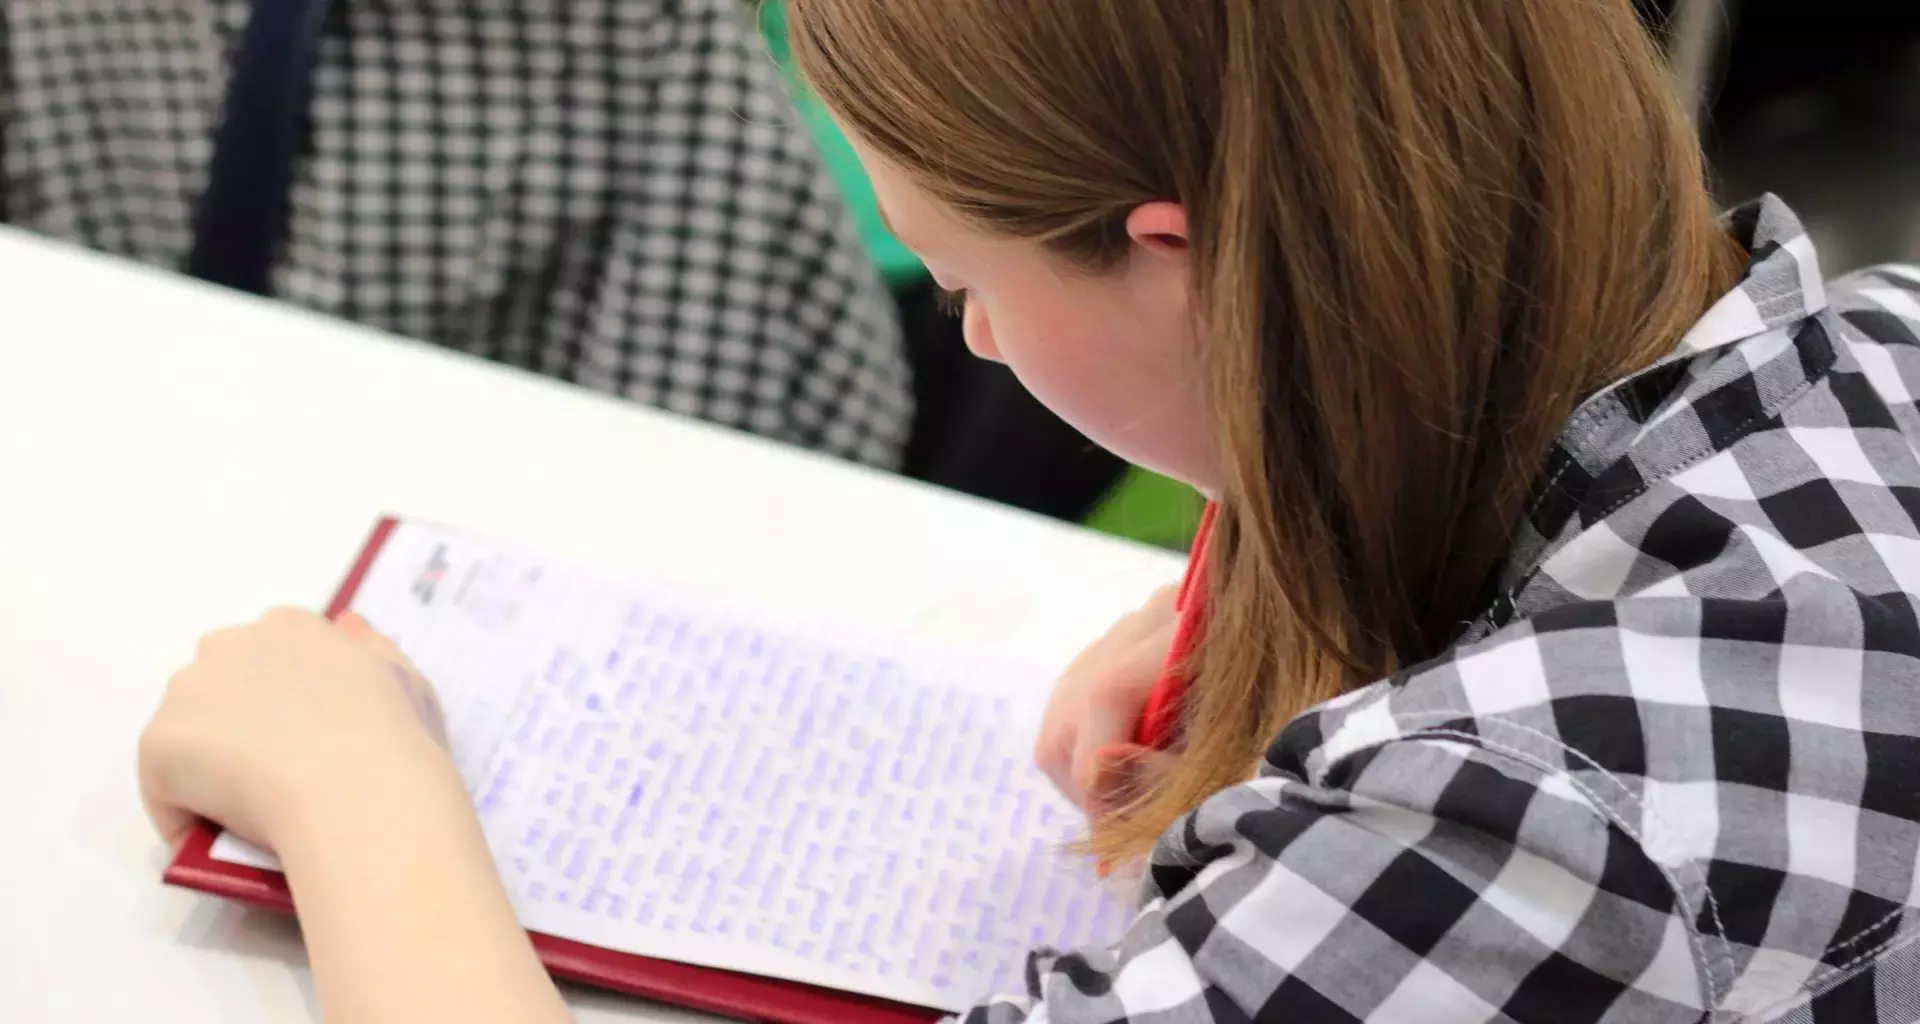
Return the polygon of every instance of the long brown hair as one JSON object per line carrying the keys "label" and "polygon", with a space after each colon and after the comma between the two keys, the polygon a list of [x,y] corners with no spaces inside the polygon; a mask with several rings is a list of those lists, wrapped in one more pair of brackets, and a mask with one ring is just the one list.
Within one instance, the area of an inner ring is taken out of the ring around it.
{"label": "long brown hair", "polygon": [[1248,777],[1273,734],[1302,709],[1442,651],[1489,602],[1488,587],[1554,436],[1583,397],[1667,352],[1737,274],[1736,254],[1716,224],[1695,135],[1628,0],[792,0],[793,50],[807,80],[848,130],[969,221],[1005,236],[1040,240],[1090,272],[1111,268],[1129,253],[1123,219],[1138,203],[1176,199],[1188,212],[1204,374],[1223,467],[1209,573],[1208,618],[1182,720],[1182,757],[1127,806],[1094,824],[1093,850],[1129,859],[1214,791]]}

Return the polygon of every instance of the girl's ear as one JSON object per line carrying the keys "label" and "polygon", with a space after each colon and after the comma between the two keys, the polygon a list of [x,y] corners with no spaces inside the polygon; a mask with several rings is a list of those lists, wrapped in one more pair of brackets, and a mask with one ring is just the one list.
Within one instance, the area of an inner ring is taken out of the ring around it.
{"label": "girl's ear", "polygon": [[1187,217],[1182,204],[1168,201],[1156,201],[1139,205],[1127,216],[1126,229],[1133,243],[1152,254],[1184,259],[1189,249],[1189,238]]}

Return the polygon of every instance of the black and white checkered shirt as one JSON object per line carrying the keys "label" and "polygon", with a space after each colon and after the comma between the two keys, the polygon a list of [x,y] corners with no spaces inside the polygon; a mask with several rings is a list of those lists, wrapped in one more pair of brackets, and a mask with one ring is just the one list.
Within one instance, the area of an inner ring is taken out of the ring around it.
{"label": "black and white checkered shirt", "polygon": [[983,1005],[970,1021],[1075,1024],[1234,1022],[1910,1022],[1920,1019],[1920,416],[1920,269],[1887,268],[1823,285],[1808,239],[1785,206],[1770,198],[1731,215],[1754,260],[1743,284],[1710,310],[1673,357],[1588,401],[1568,422],[1506,574],[1506,595],[1450,654],[1301,716],[1272,745],[1259,780],[1222,792],[1170,831],[1153,857],[1143,912],[1117,949],[1035,956],[1031,997]]}
{"label": "black and white checkered shirt", "polygon": [[[296,167],[289,241],[275,275],[275,293],[302,305],[786,441],[881,465],[897,464],[912,414],[908,375],[892,307],[737,0],[505,0],[497,2],[335,0],[320,42],[306,154]],[[229,65],[252,0],[0,0],[0,220],[162,266],[181,267],[191,246],[194,208],[204,188]]]}

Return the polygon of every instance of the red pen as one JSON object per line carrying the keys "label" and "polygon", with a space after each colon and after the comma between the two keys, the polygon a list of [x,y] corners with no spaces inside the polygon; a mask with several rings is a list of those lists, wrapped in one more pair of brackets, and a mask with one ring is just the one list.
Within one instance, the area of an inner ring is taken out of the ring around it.
{"label": "red pen", "polygon": [[1150,692],[1136,731],[1135,740],[1139,745],[1156,750],[1165,749],[1174,741],[1182,701],[1190,681],[1185,668],[1199,640],[1205,607],[1207,548],[1217,506],[1210,502],[1203,512],[1190,553],[1189,563],[1176,599],[1176,607],[1179,617],[1174,638],[1163,669]]}

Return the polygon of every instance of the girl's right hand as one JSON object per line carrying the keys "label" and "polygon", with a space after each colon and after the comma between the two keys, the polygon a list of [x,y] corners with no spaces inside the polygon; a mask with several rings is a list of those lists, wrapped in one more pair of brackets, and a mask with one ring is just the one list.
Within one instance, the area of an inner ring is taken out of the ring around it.
{"label": "girl's right hand", "polygon": [[1106,812],[1145,773],[1157,771],[1170,756],[1132,742],[1149,693],[1162,672],[1179,622],[1175,603],[1179,587],[1171,586],[1159,589],[1143,607],[1121,619],[1074,660],[1057,683],[1044,716],[1035,753],[1036,764],[1065,795],[1092,818]]}

